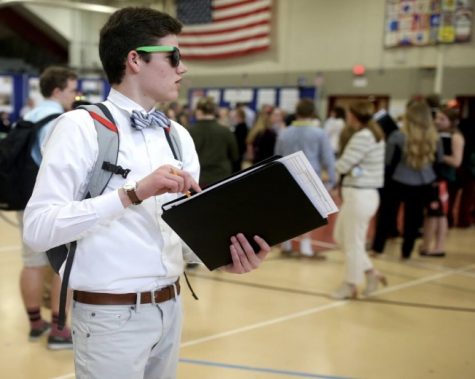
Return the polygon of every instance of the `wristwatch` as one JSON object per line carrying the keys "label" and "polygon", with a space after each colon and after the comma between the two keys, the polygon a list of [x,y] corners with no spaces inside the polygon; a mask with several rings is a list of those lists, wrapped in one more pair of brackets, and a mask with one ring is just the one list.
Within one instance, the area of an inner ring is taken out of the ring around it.
{"label": "wristwatch", "polygon": [[139,199],[136,193],[137,186],[137,182],[128,182],[122,187],[129,198],[131,200],[132,204],[137,205],[142,203],[142,200]]}

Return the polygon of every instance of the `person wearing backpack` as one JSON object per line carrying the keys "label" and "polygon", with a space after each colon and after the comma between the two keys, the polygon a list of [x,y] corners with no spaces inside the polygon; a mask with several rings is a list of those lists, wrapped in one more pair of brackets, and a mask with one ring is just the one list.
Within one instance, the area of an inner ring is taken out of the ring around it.
{"label": "person wearing backpack", "polygon": [[[181,23],[167,14],[146,7],[125,7],[113,13],[100,31],[99,55],[112,88],[105,102],[101,103],[112,116],[112,121],[82,108],[60,116],[47,143],[34,191],[25,211],[24,240],[36,251],[47,250],[66,243],[75,246],[75,256],[70,273],[69,286],[73,289],[72,325],[76,378],[112,378],[117,379],[176,378],[182,320],[179,276],[183,273],[184,263],[181,238],[161,219],[161,206],[191,190],[199,192],[199,161],[190,133],[181,125],[168,119],[154,107],[158,103],[177,100],[181,80],[188,69],[181,60],[177,37],[181,30]],[[260,251],[256,253],[243,233],[238,233],[230,238],[229,250],[233,263],[221,268],[227,272],[241,274],[257,268],[270,251],[268,244],[257,236],[252,236]],[[120,137],[116,163],[107,162],[97,155],[103,152],[97,135],[111,129]],[[97,164],[106,170],[114,166],[113,173],[104,188],[95,188],[99,194],[85,198]],[[173,133],[179,139],[180,155],[171,142]],[[108,128],[96,129],[96,119],[100,119]]]}
{"label": "person wearing backpack", "polygon": [[[35,253],[23,242],[22,249],[23,266],[20,276],[20,286],[22,299],[30,321],[29,339],[33,341],[38,339],[49,331],[47,347],[53,350],[72,348],[72,341],[70,329],[66,328],[62,330],[58,329],[59,298],[61,283],[60,275],[54,274],[52,279],[50,293],[52,316],[52,323],[48,322],[42,318],[40,308],[42,300],[45,277],[45,270],[50,266],[45,252]],[[47,118],[58,116],[71,108],[76,95],[77,81],[77,74],[69,68],[50,66],[44,70],[40,77],[40,90],[45,100],[22,117],[26,121],[36,123]],[[54,125],[54,120],[50,120],[37,131],[31,151],[31,157],[36,165],[40,165],[42,159],[41,148]],[[22,229],[23,211],[18,211],[20,230]]]}

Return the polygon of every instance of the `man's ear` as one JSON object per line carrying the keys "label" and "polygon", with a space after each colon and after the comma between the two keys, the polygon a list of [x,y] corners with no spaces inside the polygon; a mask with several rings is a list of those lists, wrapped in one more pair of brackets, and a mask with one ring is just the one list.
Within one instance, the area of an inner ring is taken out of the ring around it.
{"label": "man's ear", "polygon": [[54,98],[54,99],[58,98],[58,97],[61,93],[62,90],[58,87],[55,87],[52,92],[50,98]]}
{"label": "man's ear", "polygon": [[132,72],[138,72],[140,68],[140,55],[135,51],[133,50],[128,53],[126,61],[126,66],[129,67]]}

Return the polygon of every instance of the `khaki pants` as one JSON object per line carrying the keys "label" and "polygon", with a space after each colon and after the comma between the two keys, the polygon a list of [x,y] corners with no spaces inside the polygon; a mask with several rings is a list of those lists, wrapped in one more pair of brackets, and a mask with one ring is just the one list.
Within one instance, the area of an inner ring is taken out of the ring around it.
{"label": "khaki pants", "polygon": [[334,233],[334,237],[341,247],[345,255],[346,275],[345,281],[352,284],[357,285],[363,281],[365,272],[373,268],[372,262],[370,260],[366,251],[366,237],[370,221],[376,212],[379,205],[379,195],[377,189],[363,189],[347,187],[343,187],[342,191],[343,201],[336,223]]}
{"label": "khaki pants", "polygon": [[180,295],[176,298],[157,304],[121,305],[94,305],[84,304],[74,301],[73,308],[72,329],[75,360],[76,379],[172,379],[176,378],[182,322],[182,308]]}

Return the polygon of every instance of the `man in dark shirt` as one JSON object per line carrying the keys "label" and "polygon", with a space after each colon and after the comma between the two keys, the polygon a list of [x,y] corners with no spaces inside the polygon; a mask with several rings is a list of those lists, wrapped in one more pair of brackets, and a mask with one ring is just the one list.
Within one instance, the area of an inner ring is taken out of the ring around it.
{"label": "man in dark shirt", "polygon": [[213,183],[230,175],[233,170],[233,166],[238,159],[238,147],[233,133],[227,128],[216,121],[216,105],[214,101],[211,97],[206,97],[199,100],[197,105],[195,114],[197,121],[189,130],[194,141],[200,162],[201,170],[199,182],[202,187]]}

